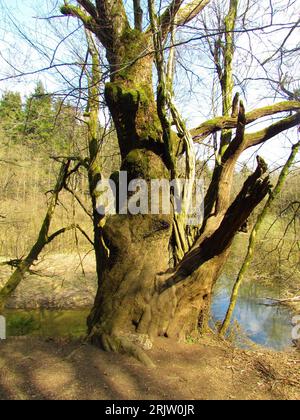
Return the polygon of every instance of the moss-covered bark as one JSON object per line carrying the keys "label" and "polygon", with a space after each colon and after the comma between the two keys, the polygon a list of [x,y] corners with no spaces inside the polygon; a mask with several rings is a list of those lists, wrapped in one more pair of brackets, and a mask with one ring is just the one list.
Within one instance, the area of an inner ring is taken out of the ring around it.
{"label": "moss-covered bark", "polygon": [[157,115],[156,106],[152,89],[148,84],[139,83],[138,79],[134,81],[128,81],[118,80],[107,84],[105,90],[105,97],[112,114],[118,135],[119,143],[122,156],[124,159],[132,150],[143,148],[154,151],[158,155],[163,154],[162,131],[159,119]]}
{"label": "moss-covered bark", "polygon": [[[170,335],[183,338],[197,327],[199,315],[202,305],[201,291],[194,298],[198,309],[188,307],[183,315],[182,309],[183,301],[190,298],[182,296],[178,301],[173,289],[160,293],[158,287],[164,276],[159,274],[168,272],[172,258],[169,251],[173,227],[173,214],[166,216],[143,215],[133,216],[111,216],[103,229],[104,240],[110,252],[109,258],[102,258],[101,275],[99,279],[99,288],[93,309],[88,321],[90,336],[93,341],[113,350],[124,348],[121,343],[131,335],[144,336]],[[164,141],[161,120],[159,116],[152,86],[153,55],[148,55],[135,62],[136,58],[144,53],[152,38],[136,30],[130,30],[123,33],[124,48],[118,52],[124,65],[111,76],[111,82],[106,84],[105,91],[106,100],[112,115],[117,132],[122,158],[122,169],[128,172],[128,183],[132,179],[141,178],[149,182],[153,179],[170,179],[171,167]],[[203,288],[203,294],[208,297],[212,277],[204,277],[207,282],[204,286],[200,284],[199,289]],[[180,325],[186,324],[179,334],[176,322],[181,319]],[[177,136],[172,134],[170,142],[179,143]]]}
{"label": "moss-covered bark", "polygon": [[205,324],[209,311],[209,307],[213,286],[226,260],[227,251],[223,252],[220,256],[209,260],[198,269],[185,277],[185,282],[179,282],[173,286],[165,287],[166,281],[174,275],[169,270],[169,257],[168,250],[172,227],[172,218],[143,216],[116,216],[109,219],[105,228],[105,239],[111,253],[103,268],[102,282],[98,292],[94,307],[89,318],[89,332],[93,342],[104,345],[107,337],[124,338],[134,335],[138,337],[147,336],[153,344],[157,336],[171,337],[178,340],[184,340],[189,336],[199,335],[199,331]]}
{"label": "moss-covered bark", "polygon": [[[93,342],[100,344],[104,348],[116,351],[124,350],[122,343],[132,336],[141,337],[145,336],[153,340],[159,335],[171,337],[184,340],[187,336],[197,334],[207,318],[212,290],[215,282],[226,260],[230,239],[220,252],[214,248],[206,258],[194,256],[184,258],[183,265],[176,268],[175,272],[170,272],[173,256],[170,252],[173,237],[173,214],[168,216],[140,215],[136,216],[126,215],[111,216],[103,229],[104,240],[110,252],[109,258],[103,257],[98,291],[93,309],[88,320],[89,334]],[[154,55],[144,53],[152,43],[152,37],[137,30],[126,30],[122,34],[123,48],[115,51],[116,57],[114,62],[123,63],[111,76],[111,81],[105,86],[105,96],[116,127],[122,158],[122,170],[128,171],[128,182],[132,179],[141,178],[149,182],[153,179],[169,178],[173,172],[169,157],[170,149],[169,139],[179,145],[179,138],[169,136],[166,148],[164,120],[159,113],[161,103],[156,103],[152,86],[152,70]],[[187,132],[181,125],[176,128],[184,136]],[[231,231],[228,237],[232,239],[236,231]],[[216,244],[224,243],[217,239]],[[243,217],[238,222],[243,223]],[[190,264],[190,270],[185,268]]]}
{"label": "moss-covered bark", "polygon": [[[184,339],[189,335],[198,334],[199,327],[203,327],[209,311],[212,289],[226,260],[233,238],[255,207],[266,195],[269,189],[269,181],[263,177],[265,169],[259,166],[257,170],[247,181],[237,198],[230,204],[230,192],[235,165],[242,151],[288,126],[294,124],[298,117],[293,116],[263,132],[245,135],[245,127],[248,122],[243,105],[236,99],[232,104],[233,82],[232,69],[234,46],[233,31],[237,14],[237,0],[231,0],[229,13],[226,19],[226,44],[223,57],[225,68],[219,74],[223,89],[223,117],[203,124],[195,132],[201,136],[220,130],[237,128],[236,138],[231,140],[224,131],[217,157],[218,165],[207,197],[209,212],[200,237],[187,247],[175,268],[171,263],[174,256],[169,250],[174,248],[173,215],[119,215],[109,217],[105,225],[101,225],[101,234],[110,254],[101,254],[98,274],[99,286],[94,306],[88,320],[89,338],[107,350],[129,352],[150,365],[140,348],[147,349],[158,335]],[[110,82],[105,85],[105,97],[116,127],[122,158],[121,169],[128,171],[128,181],[139,177],[145,180],[169,178],[175,174],[175,160],[178,155],[192,147],[192,140],[168,95],[170,91],[164,69],[164,43],[173,26],[182,25],[198,14],[209,1],[190,1],[183,7],[181,1],[173,1],[157,19],[153,1],[149,0],[148,7],[152,22],[146,31],[142,33],[140,2],[135,2],[135,29],[131,29],[122,0],[97,2],[79,2],[83,8],[80,12],[66,1],[65,14],[79,17],[85,26],[91,29],[106,49],[110,70]],[[152,77],[154,57],[156,61],[159,77],[157,99],[154,94]],[[178,135],[171,132],[171,126],[175,121]],[[248,118],[260,118],[256,113]],[[266,116],[272,111],[264,109]],[[171,110],[172,122],[167,112]]]}
{"label": "moss-covered bark", "polygon": [[[167,216],[139,215],[110,216],[103,230],[103,236],[110,253],[109,257],[102,258],[101,274],[99,278],[99,287],[94,307],[88,321],[90,335],[93,342],[100,343],[105,349],[125,351],[131,334],[143,336],[143,331],[139,331],[139,324],[155,292],[157,273],[169,270],[169,246],[172,233],[172,215]],[[163,141],[163,133],[152,86],[152,75],[153,55],[148,55],[136,61],[137,57],[143,55],[147,46],[151,45],[151,37],[136,30],[126,30],[122,36],[123,48],[116,52],[118,58],[114,61],[122,61],[123,65],[111,77],[111,81],[105,85],[105,97],[116,127],[122,158],[121,170],[127,171],[129,183],[132,179],[141,178],[150,183],[151,179],[169,179],[170,174]],[[141,354],[132,342],[132,350],[141,358]]]}

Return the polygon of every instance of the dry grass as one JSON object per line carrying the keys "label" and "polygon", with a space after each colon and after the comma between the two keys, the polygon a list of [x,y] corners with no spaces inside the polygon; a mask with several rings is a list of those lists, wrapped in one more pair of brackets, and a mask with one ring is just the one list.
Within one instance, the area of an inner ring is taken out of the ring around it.
{"label": "dry grass", "polygon": [[[38,308],[59,309],[88,308],[92,306],[97,289],[97,280],[94,254],[90,253],[81,257],[77,254],[51,254],[47,255],[33,267],[35,274],[27,275],[24,280],[10,298],[7,303],[7,308],[35,309]],[[11,271],[10,267],[4,266],[0,266],[0,287],[5,283]]]}
{"label": "dry grass", "polygon": [[[37,157],[26,148],[21,146],[15,146],[12,151],[0,149],[0,188],[1,193],[0,212],[1,217],[0,222],[0,255],[11,258],[19,258],[25,255],[35,241],[47,208],[48,192],[53,188],[58,171],[58,164],[48,158]],[[57,209],[53,220],[52,231],[78,222],[89,235],[92,235],[92,222],[73,197],[68,192],[63,192],[60,197],[61,202]],[[78,248],[83,252],[91,248],[79,232],[69,231],[63,237],[59,237],[55,242],[48,247],[47,251],[59,253],[76,252]],[[89,210],[90,206],[87,181],[84,176],[77,176],[72,180],[74,189]],[[1,161],[5,156],[5,163]]]}

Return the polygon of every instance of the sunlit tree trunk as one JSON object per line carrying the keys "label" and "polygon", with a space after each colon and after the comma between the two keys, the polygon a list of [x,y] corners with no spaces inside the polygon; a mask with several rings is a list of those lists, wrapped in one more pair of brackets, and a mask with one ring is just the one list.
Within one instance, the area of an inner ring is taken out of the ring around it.
{"label": "sunlit tree trunk", "polygon": [[[299,110],[299,103],[295,102],[262,109],[246,115],[242,101],[226,97],[228,111],[223,116],[203,124],[191,132],[198,142],[215,132],[226,129],[236,129],[236,133],[227,143],[223,142],[218,162],[221,169],[214,181],[213,193],[209,197],[209,211],[202,229],[174,266],[170,262],[174,257],[174,215],[141,215],[120,214],[108,217],[101,225],[101,247],[107,248],[110,252],[98,251],[100,256],[98,267],[99,286],[94,306],[88,320],[89,336],[93,342],[99,344],[106,350],[130,352],[151,366],[151,363],[139,347],[149,348],[158,335],[183,340],[190,335],[198,334],[208,316],[213,287],[228,257],[233,238],[255,208],[269,192],[270,186],[266,164],[259,159],[256,171],[248,178],[237,197],[231,202],[231,191],[234,173],[237,161],[243,151],[266,141],[287,128],[295,126],[299,120],[299,114],[294,114],[259,132],[246,134],[246,125],[261,117],[285,110]],[[116,128],[122,160],[121,170],[127,172],[129,182],[134,179],[143,179],[149,184],[152,179],[171,179],[176,171],[176,160],[188,150],[190,137],[168,95],[172,89],[163,85],[164,77],[160,77],[156,98],[153,89],[153,63],[157,65],[158,75],[161,69],[162,56],[159,45],[164,46],[168,35],[174,26],[180,27],[199,14],[209,1],[193,1],[184,5],[182,0],[173,0],[161,16],[156,17],[153,9],[151,28],[142,31],[140,2],[134,2],[135,18],[135,29],[131,28],[122,0],[101,0],[96,2],[77,0],[77,7],[66,2],[61,10],[65,15],[77,17],[100,41],[105,48],[110,68],[110,82],[105,85],[105,97]],[[237,1],[231,1],[228,22],[228,32],[234,26]],[[228,53],[233,55],[230,34],[227,35]],[[171,130],[172,123],[176,124],[176,133]],[[156,19],[159,38],[153,24]],[[150,13],[153,2],[149,0],[148,6]],[[112,179],[117,180],[119,174],[113,174]],[[232,66],[232,55],[227,62]],[[232,90],[231,84],[228,89],[229,95]]]}

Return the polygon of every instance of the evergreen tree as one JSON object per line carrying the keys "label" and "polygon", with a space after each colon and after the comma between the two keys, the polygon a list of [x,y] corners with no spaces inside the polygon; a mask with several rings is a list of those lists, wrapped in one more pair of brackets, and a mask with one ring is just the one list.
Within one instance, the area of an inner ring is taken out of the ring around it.
{"label": "evergreen tree", "polygon": [[3,95],[0,101],[0,123],[2,134],[6,141],[9,140],[17,141],[20,138],[22,130],[24,118],[24,114],[22,108],[22,101],[20,93],[10,92],[12,91],[6,91]]}
{"label": "evergreen tree", "polygon": [[86,145],[84,138],[85,134],[84,131],[85,127],[80,126],[77,119],[77,109],[70,103],[59,99],[53,102],[53,108],[55,116],[54,132],[53,130],[52,144],[53,150],[67,154],[71,153],[72,150],[77,147],[80,149]]}
{"label": "evergreen tree", "polygon": [[52,105],[52,99],[51,95],[47,94],[43,85],[39,80],[36,86],[34,93],[30,96],[27,99],[25,107],[25,127],[24,131],[27,139],[35,145],[49,143],[52,135],[55,117]]}

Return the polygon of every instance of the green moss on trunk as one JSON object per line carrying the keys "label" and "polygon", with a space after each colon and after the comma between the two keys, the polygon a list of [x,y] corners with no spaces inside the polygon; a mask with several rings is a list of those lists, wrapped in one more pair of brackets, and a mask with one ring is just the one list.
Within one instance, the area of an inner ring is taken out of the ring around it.
{"label": "green moss on trunk", "polygon": [[145,146],[151,150],[155,150],[157,154],[161,154],[162,148],[162,130],[159,119],[157,115],[152,88],[146,85],[130,82],[119,82],[107,83],[105,89],[105,97],[112,114],[117,131],[122,156],[124,159],[131,150]]}

